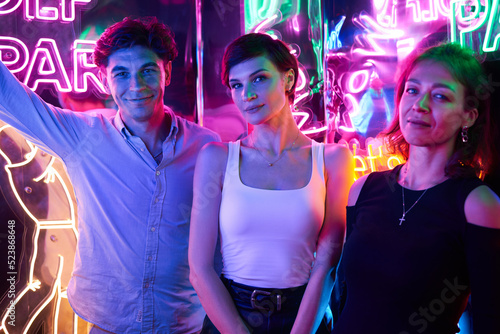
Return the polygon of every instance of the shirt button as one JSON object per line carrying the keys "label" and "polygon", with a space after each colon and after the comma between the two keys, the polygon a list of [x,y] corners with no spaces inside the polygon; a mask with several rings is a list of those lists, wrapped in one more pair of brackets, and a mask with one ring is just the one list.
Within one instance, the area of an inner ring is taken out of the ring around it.
{"label": "shirt button", "polygon": [[147,283],[143,286],[146,288],[149,288],[149,283]]}
{"label": "shirt button", "polygon": [[157,197],[155,200],[155,203],[158,203],[159,199]]}
{"label": "shirt button", "polygon": [[155,227],[152,227],[151,230],[153,233],[155,231]]}
{"label": "shirt button", "polygon": [[157,171],[156,174],[158,177],[160,175],[160,171]]}
{"label": "shirt button", "polygon": [[148,259],[150,262],[152,260],[152,256],[149,256]]}
{"label": "shirt button", "polygon": [[140,149],[142,153],[143,152],[146,150],[143,148]]}

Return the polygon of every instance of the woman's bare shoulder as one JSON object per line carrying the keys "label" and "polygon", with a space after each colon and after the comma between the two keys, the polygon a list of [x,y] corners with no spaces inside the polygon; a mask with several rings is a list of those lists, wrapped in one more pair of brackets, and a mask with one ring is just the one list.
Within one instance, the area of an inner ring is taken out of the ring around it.
{"label": "woman's bare shoulder", "polygon": [[325,144],[324,154],[325,164],[329,170],[334,168],[338,170],[351,167],[353,163],[353,158],[352,154],[349,149],[341,145],[335,144]]}
{"label": "woman's bare shoulder", "polygon": [[229,150],[229,144],[221,142],[211,142],[204,145],[199,154],[197,160],[196,166],[205,170],[224,170],[227,161]]}
{"label": "woman's bare shoulder", "polygon": [[364,175],[355,181],[353,185],[351,187],[349,193],[348,202],[347,206],[354,206],[356,203],[360,193],[368,176],[368,174]]}
{"label": "woman's bare shoulder", "polygon": [[488,186],[483,185],[474,189],[468,196],[465,202],[464,210],[468,222],[472,224],[484,227],[500,229],[500,199]]}

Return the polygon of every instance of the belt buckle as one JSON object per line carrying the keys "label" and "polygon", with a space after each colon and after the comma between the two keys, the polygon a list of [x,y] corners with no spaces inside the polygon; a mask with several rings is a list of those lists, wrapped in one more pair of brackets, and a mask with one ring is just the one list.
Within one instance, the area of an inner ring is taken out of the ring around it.
{"label": "belt buckle", "polygon": [[[257,298],[259,295],[264,296],[270,296],[273,294],[270,292],[256,289],[252,292],[250,301],[253,309],[260,309],[268,311],[266,308],[257,304]],[[283,297],[279,294],[276,294],[276,306],[277,311],[281,311],[281,301],[282,303],[281,297]]]}

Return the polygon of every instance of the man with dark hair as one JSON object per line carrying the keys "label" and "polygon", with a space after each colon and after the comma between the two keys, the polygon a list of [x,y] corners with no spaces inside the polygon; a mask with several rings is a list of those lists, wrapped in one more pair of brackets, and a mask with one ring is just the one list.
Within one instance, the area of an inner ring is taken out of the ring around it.
{"label": "man with dark hair", "polygon": [[192,203],[192,182],[194,166],[198,152],[205,143],[219,140],[218,135],[176,116],[163,102],[164,90],[171,78],[171,62],[177,55],[173,35],[168,28],[153,18],[135,20],[126,18],[107,29],[97,43],[94,58],[100,70],[100,78],[120,109],[115,116],[89,113],[76,113],[49,105],[15,78],[4,65],[0,63],[0,119],[10,124],[34,143],[63,161],[73,184],[78,202],[79,226],[79,237],[73,272],[67,293],[70,303],[77,314],[94,325],[90,333],[192,333],[200,330],[204,314],[197,296],[188,279],[189,271],[187,256],[190,210]]}

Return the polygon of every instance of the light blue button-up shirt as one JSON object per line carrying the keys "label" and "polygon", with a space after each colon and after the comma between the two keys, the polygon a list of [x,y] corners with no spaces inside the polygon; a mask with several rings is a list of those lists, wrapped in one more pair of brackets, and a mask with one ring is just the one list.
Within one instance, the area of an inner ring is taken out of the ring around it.
{"label": "light blue button-up shirt", "polygon": [[68,296],[71,306],[80,317],[106,330],[118,333],[193,333],[200,329],[205,314],[194,290],[189,281],[189,269],[187,256],[190,212],[192,201],[192,187],[194,167],[197,154],[205,143],[219,140],[217,134],[176,116],[169,109],[165,109],[172,119],[170,134],[163,144],[163,158],[158,166],[140,138],[131,134],[124,125],[119,113],[112,117],[96,116],[63,110],[46,103],[28,88],[20,84],[0,61],[0,119],[13,126],[31,141],[49,153],[59,157],[65,164],[74,188],[78,204],[79,237],[73,272],[68,288]]}

